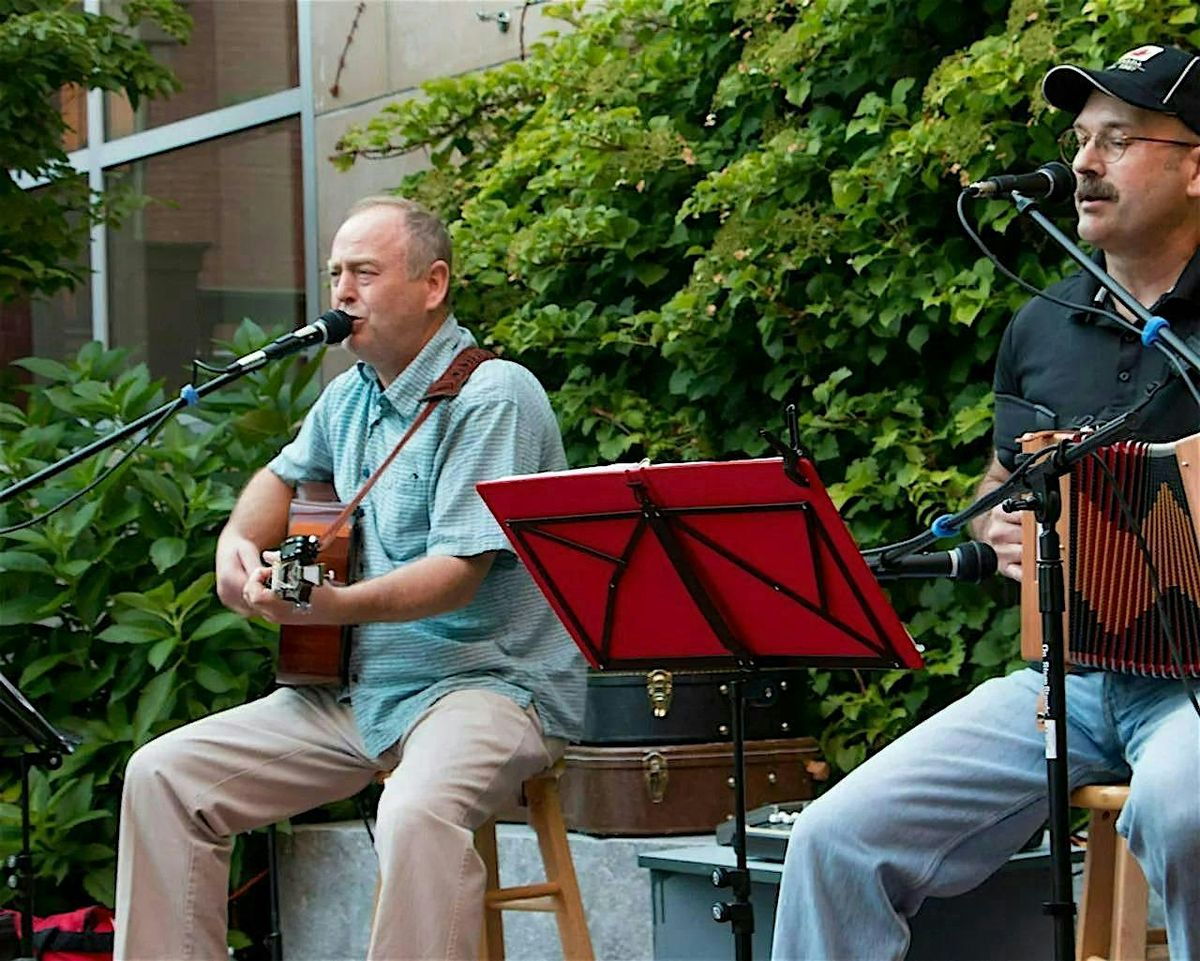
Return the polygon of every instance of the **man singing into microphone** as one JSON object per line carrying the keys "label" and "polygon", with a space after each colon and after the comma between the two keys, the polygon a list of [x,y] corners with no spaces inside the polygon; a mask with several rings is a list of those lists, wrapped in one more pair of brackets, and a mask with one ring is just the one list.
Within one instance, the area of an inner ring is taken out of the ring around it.
{"label": "man singing into microphone", "polygon": [[579,726],[585,682],[582,660],[473,488],[479,480],[566,467],[558,427],[544,392],[527,370],[504,360],[481,364],[456,398],[440,403],[370,490],[362,505],[362,569],[355,583],[317,586],[303,607],[277,598],[266,585],[261,553],[280,544],[297,484],[325,482],[347,502],[390,453],[417,416],[427,389],[473,339],[448,310],[452,250],[446,228],[419,204],[375,196],[355,205],[333,240],[329,266],[332,304],[355,319],[347,344],[359,363],[326,386],[295,439],[249,481],[221,535],[216,558],[218,594],[230,609],[278,623],[356,625],[348,687],[292,687],[167,733],[137,751],[126,770],[119,838],[116,959],[226,959],[228,873],[233,836],[359,791],[381,772],[389,772],[378,808],[375,842],[381,876],[368,956],[381,959],[473,959],[479,954],[485,870],[473,846],[473,830],[516,798],[522,781],[550,765]]}
{"label": "man singing into microphone", "polygon": [[[903,958],[909,946],[909,921],[926,898],[956,895],[975,887],[1005,862],[1048,816],[1044,737],[1035,722],[1042,681],[1039,671],[1028,669],[987,682],[869,760],[803,813],[790,839],[776,919],[773,956],[780,961],[882,960]],[[1066,64],[1052,69],[1042,83],[1047,101],[1075,118],[1062,143],[1075,172],[1079,236],[1095,247],[1106,270],[1153,313],[1167,318],[1181,338],[1199,332],[1200,315],[1200,57],[1166,46],[1146,45],[1097,72]],[[1179,681],[1079,669],[1066,678],[1070,786],[1130,780],[1130,796],[1117,825],[1165,905],[1171,958],[1200,958],[1200,721]],[[1016,437],[1026,431],[1097,423],[1131,408],[1170,379],[1168,363],[1112,321],[1035,299],[1016,315],[1004,337],[995,373],[995,456],[980,493],[997,488],[1015,467]],[[1146,440],[1175,439],[1200,430],[1200,415],[1183,386],[1173,381],[1159,395]],[[979,521],[973,533],[998,551],[1001,572],[1020,580],[1020,517],[997,509]],[[1050,290],[1063,300],[1123,312],[1110,295],[1086,275],[1074,274]]]}

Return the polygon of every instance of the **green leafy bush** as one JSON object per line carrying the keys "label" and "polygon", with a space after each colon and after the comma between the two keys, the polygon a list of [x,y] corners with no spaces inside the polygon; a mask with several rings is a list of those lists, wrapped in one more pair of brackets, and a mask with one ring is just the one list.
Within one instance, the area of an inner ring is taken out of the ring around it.
{"label": "green leafy bush", "polygon": [[[341,139],[337,163],[424,150],[433,168],[408,178],[397,188],[439,210],[453,226],[459,281],[456,310],[492,342],[530,364],[550,390],[576,466],[640,456],[671,460],[767,453],[758,428],[779,428],[782,403],[797,403],[802,438],[861,545],[875,545],[911,535],[944,512],[965,506],[990,454],[990,372],[1004,322],[1027,296],[995,274],[957,224],[953,203],[962,185],[986,174],[1034,166],[1057,155],[1053,137],[1068,121],[1048,108],[1038,90],[1043,72],[1064,59],[1098,66],[1144,41],[1200,42],[1194,0],[985,0],[969,10],[954,0],[615,0],[590,15],[576,1],[554,9],[575,28],[517,63],[425,85],[424,96],[392,104]],[[1017,633],[1012,586],[937,586],[894,589],[892,599],[926,649],[928,670],[900,675],[815,674],[826,751],[844,770],[979,679],[1015,664]],[[1004,204],[971,207],[1002,259],[1041,286],[1063,272],[1062,255]]]}
{"label": "green leafy bush", "polygon": [[[0,537],[0,668],[52,723],[83,738],[79,747],[55,773],[35,772],[32,790],[36,868],[69,904],[86,896],[111,905],[120,777],[131,750],[159,733],[262,693],[270,679],[275,632],[222,608],[214,593],[214,542],[243,483],[293,432],[318,390],[316,359],[266,367],[179,414],[96,490],[42,524]],[[38,377],[38,385],[0,404],[0,490],[157,407],[166,400],[162,384],[151,380],[142,364],[131,368],[122,351],[105,351],[93,342],[71,364],[37,358],[17,362]],[[0,530],[40,513],[96,480],[121,454],[109,451],[0,507]],[[18,779],[10,763],[0,773],[0,852],[13,852],[19,844]],[[231,348],[238,355],[265,341],[264,331],[246,321]]]}

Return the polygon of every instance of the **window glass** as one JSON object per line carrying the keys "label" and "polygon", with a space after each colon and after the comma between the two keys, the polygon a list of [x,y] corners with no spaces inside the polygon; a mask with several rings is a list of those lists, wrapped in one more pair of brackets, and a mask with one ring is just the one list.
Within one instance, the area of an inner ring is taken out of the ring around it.
{"label": "window glass", "polygon": [[152,200],[108,234],[109,343],[134,349],[134,358],[147,361],[153,374],[173,385],[186,382],[193,357],[212,358],[212,340],[228,340],[242,319],[248,316],[264,327],[300,325],[304,315],[303,244],[299,120],[291,119],[209,141],[108,171],[109,176],[130,182]]}
{"label": "window glass", "polygon": [[85,235],[79,259],[75,264],[81,280],[74,289],[59,291],[50,296],[41,295],[6,303],[0,302],[0,381],[29,381],[28,376],[19,369],[10,367],[11,362],[21,357],[36,356],[60,360],[73,357],[84,343],[94,339],[92,326],[90,249]]}
{"label": "window glass", "polygon": [[94,339],[92,325],[92,291],[90,265],[85,262],[84,281],[71,290],[59,292],[50,298],[34,300],[30,306],[33,355],[60,359],[73,357],[84,344]]}
{"label": "window glass", "polygon": [[[185,7],[195,23],[188,44],[179,44],[153,24],[141,24],[136,30],[157,61],[172,70],[183,88],[169,97],[142,100],[135,111],[123,95],[106,94],[106,138],[111,140],[295,87],[298,83],[295,0],[192,0]],[[122,0],[105,0],[102,9],[107,14],[119,17]]]}
{"label": "window glass", "polygon": [[14,380],[27,380],[19,371],[9,366],[15,359],[32,355],[32,327],[31,306],[28,301],[14,303],[0,302],[0,393]]}
{"label": "window glass", "polygon": [[13,360],[30,356],[64,360],[74,357],[82,345],[93,339],[90,274],[72,291],[61,291],[51,297],[0,304],[0,391],[14,383],[29,382],[32,378],[24,369],[11,366]]}

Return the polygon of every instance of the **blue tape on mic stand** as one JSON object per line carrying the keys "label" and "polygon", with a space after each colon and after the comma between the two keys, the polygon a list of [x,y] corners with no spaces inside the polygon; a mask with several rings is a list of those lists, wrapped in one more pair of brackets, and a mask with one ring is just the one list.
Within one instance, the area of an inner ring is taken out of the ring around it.
{"label": "blue tape on mic stand", "polygon": [[1158,337],[1159,331],[1164,328],[1169,328],[1170,324],[1166,319],[1155,315],[1148,320],[1141,334],[1141,340],[1143,345],[1148,347],[1155,343]]}
{"label": "blue tape on mic stand", "polygon": [[192,384],[187,384],[180,389],[180,396],[188,406],[193,407],[198,405],[200,401],[200,395],[196,389]]}
{"label": "blue tape on mic stand", "polygon": [[958,529],[957,525],[952,523],[953,515],[942,515],[935,519],[930,528],[931,533],[939,539],[954,535]]}

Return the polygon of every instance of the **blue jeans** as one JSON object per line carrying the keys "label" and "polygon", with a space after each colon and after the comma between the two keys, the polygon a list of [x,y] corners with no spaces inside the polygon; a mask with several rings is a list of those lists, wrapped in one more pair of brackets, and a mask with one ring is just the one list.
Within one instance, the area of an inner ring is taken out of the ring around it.
{"label": "blue jeans", "polygon": [[[805,810],[794,826],[786,856],[774,930],[773,958],[777,961],[875,961],[904,958],[909,945],[909,920],[926,898],[952,896],[974,888],[1005,863],[1048,816],[1043,733],[1036,726],[1036,702],[1041,689],[1041,672],[1028,669],[986,682],[873,757]],[[1067,676],[1068,751],[1071,786],[1130,780],[1130,797],[1116,825],[1165,904],[1172,959],[1200,959],[1200,722],[1180,682],[1094,672]]]}

